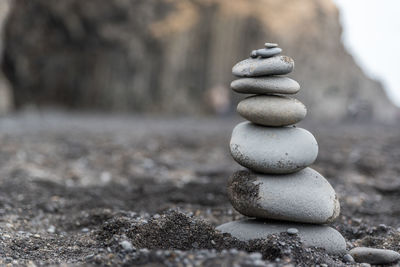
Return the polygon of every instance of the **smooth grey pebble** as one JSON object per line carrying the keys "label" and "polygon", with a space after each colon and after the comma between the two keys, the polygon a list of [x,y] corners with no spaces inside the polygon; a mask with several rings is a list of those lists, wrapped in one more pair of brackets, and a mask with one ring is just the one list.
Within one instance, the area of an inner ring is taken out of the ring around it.
{"label": "smooth grey pebble", "polygon": [[266,58],[249,58],[239,62],[232,68],[232,74],[239,77],[254,77],[272,75],[282,75],[290,73],[294,68],[294,62],[292,58],[285,56],[279,55],[281,56],[277,56]]}
{"label": "smooth grey pebble", "polygon": [[353,257],[349,254],[345,254],[343,258],[343,261],[348,263],[352,263],[355,262]]}
{"label": "smooth grey pebble", "polygon": [[294,80],[287,77],[275,76],[265,76],[267,77],[249,78],[243,78],[235,80],[231,82],[231,89],[238,93],[249,94],[264,94],[268,95],[273,94],[294,94],[300,91],[300,87],[299,83]]}
{"label": "smooth grey pebble", "polygon": [[268,127],[262,126],[249,122],[243,122],[235,126],[233,130],[230,142],[230,148],[231,154],[235,161],[245,167],[257,172],[271,174],[275,173],[286,174],[298,171],[312,164],[318,156],[318,144],[313,135],[307,130],[297,127]]}
{"label": "smooth grey pebble", "polygon": [[394,263],[400,261],[400,254],[397,252],[392,250],[384,249],[380,249],[364,247],[358,247],[351,249],[349,253],[353,257],[355,261],[360,263],[379,264],[389,264]]}
{"label": "smooth grey pebble", "polygon": [[287,233],[290,235],[294,235],[298,234],[298,229],[296,228],[289,228],[288,230],[287,228]]}
{"label": "smooth grey pebble", "polygon": [[278,44],[276,43],[267,43],[269,42],[265,43],[265,47],[268,48],[273,48],[278,47]]}
{"label": "smooth grey pebble", "polygon": [[267,58],[275,56],[281,53],[282,51],[282,49],[277,47],[275,48],[271,48],[267,49],[265,48],[256,50],[257,56],[259,56],[263,58]]}
{"label": "smooth grey pebble", "polygon": [[237,112],[244,118],[252,122],[260,125],[278,127],[292,125],[297,123],[304,119],[307,113],[305,105],[298,100],[294,98],[284,96],[272,95],[257,95],[248,97],[238,103]]}
{"label": "smooth grey pebble", "polygon": [[129,252],[134,250],[134,248],[131,242],[127,240],[123,240],[125,241],[120,242],[121,247],[126,251],[128,251]]}

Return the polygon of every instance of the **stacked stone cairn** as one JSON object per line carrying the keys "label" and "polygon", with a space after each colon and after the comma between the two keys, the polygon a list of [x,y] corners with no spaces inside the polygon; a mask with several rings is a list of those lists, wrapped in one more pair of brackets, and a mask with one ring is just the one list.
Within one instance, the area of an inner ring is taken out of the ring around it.
{"label": "stacked stone cairn", "polygon": [[340,205],[334,190],[327,180],[316,171],[309,167],[317,159],[318,145],[313,135],[307,130],[294,126],[306,117],[306,108],[300,101],[287,95],[297,94],[301,87],[295,80],[281,76],[292,72],[295,62],[289,57],[280,55],[281,51],[277,44],[266,43],[265,48],[252,51],[249,58],[238,63],[232,68],[233,75],[241,78],[231,83],[231,87],[236,93],[253,94],[240,102],[237,107],[238,113],[250,122],[241,122],[234,128],[230,143],[232,158],[246,169],[235,172],[228,182],[228,195],[231,203],[238,212],[251,218],[230,222],[216,228],[241,240],[264,238],[271,234],[278,234],[283,231],[298,236],[305,246],[323,248],[330,254],[342,254],[346,252],[346,241],[339,232],[325,224],[331,223],[339,216]]}

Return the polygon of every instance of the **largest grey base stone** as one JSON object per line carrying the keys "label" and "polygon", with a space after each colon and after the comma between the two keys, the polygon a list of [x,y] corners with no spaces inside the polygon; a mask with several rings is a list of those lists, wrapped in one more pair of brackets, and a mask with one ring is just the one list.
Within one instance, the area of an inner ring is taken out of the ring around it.
{"label": "largest grey base stone", "polygon": [[346,253],[346,242],[343,236],[339,232],[332,228],[324,225],[302,224],[277,221],[263,221],[255,219],[245,219],[243,220],[229,222],[215,228],[223,233],[228,233],[239,240],[246,241],[265,238],[271,234],[278,234],[282,232],[286,232],[288,228],[295,228],[299,230],[298,235],[304,244],[309,247],[324,248],[328,254],[339,254],[341,255]]}

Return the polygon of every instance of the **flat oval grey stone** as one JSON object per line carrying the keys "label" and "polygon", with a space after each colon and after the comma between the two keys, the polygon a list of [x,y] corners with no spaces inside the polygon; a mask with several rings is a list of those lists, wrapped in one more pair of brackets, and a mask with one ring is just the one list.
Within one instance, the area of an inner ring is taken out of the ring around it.
{"label": "flat oval grey stone", "polygon": [[[274,56],[280,54],[282,51],[282,49],[278,47],[274,47],[276,48],[265,48],[256,50],[256,55],[262,57],[262,58],[266,58]],[[250,54],[253,55],[253,52]]]}
{"label": "flat oval grey stone", "polygon": [[345,240],[341,234],[331,227],[320,225],[304,224],[292,223],[288,222],[262,221],[254,219],[245,219],[243,220],[235,221],[226,223],[217,227],[217,229],[223,233],[228,233],[239,240],[246,241],[265,238],[271,234],[278,234],[285,231],[289,228],[295,228],[299,230],[298,235],[306,247],[316,247],[325,249],[330,254],[342,255],[346,253],[346,244]]}
{"label": "flat oval grey stone", "polygon": [[232,68],[233,75],[241,77],[252,77],[272,75],[281,75],[290,73],[294,67],[294,61],[290,57],[284,56],[273,56],[275,57],[263,58],[249,58],[238,63]]}
{"label": "flat oval grey stone", "polygon": [[237,211],[246,216],[267,219],[273,219],[278,220],[320,224],[329,223],[335,220],[338,216],[340,212],[340,204],[337,198],[335,191],[326,179],[312,168],[307,168],[298,172],[284,175],[270,174],[270,175],[254,173],[246,170],[235,172],[228,182],[228,196],[232,205]]}
{"label": "flat oval grey stone", "polygon": [[300,170],[312,164],[318,156],[318,145],[313,135],[305,129],[288,126],[289,127],[269,127],[261,126],[248,122],[244,122],[237,125],[233,130],[230,142],[230,151],[233,158],[241,165],[257,172],[264,173],[292,173]]}
{"label": "flat oval grey stone", "polygon": [[240,115],[246,119],[254,123],[266,126],[286,126],[298,123],[305,118],[307,111],[303,103],[294,98],[272,95],[257,95],[246,98],[238,103],[237,110]]}
{"label": "flat oval grey stone", "polygon": [[265,47],[268,48],[273,48],[278,47],[278,44],[274,43],[265,43]]}
{"label": "flat oval grey stone", "polygon": [[400,254],[397,252],[392,250],[363,247],[358,247],[350,250],[350,254],[354,259],[357,262],[361,263],[380,264],[389,264],[394,263],[400,261]]}
{"label": "flat oval grey stone", "polygon": [[235,92],[249,94],[296,94],[300,89],[300,85],[294,80],[287,77],[273,76],[268,77],[250,78],[244,78],[235,80],[231,83],[231,87]]}

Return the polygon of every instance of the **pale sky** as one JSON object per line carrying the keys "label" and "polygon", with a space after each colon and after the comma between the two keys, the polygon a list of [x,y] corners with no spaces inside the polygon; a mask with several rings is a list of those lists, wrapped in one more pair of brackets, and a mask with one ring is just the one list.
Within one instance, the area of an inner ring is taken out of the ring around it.
{"label": "pale sky", "polygon": [[347,50],[352,54],[356,61],[368,76],[381,81],[390,99],[396,104],[400,106],[400,0],[334,0],[338,6],[341,14],[341,20],[343,27],[343,34],[342,39]]}

